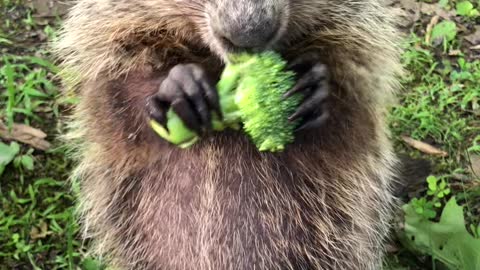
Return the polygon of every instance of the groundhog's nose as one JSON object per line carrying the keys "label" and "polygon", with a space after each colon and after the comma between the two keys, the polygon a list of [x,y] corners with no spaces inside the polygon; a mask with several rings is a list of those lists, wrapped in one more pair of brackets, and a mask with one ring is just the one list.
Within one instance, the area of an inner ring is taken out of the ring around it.
{"label": "groundhog's nose", "polygon": [[260,20],[253,20],[243,19],[242,23],[236,20],[235,23],[219,24],[212,26],[212,29],[215,37],[226,49],[235,50],[264,50],[274,38],[279,30],[279,23],[278,23],[271,19]]}

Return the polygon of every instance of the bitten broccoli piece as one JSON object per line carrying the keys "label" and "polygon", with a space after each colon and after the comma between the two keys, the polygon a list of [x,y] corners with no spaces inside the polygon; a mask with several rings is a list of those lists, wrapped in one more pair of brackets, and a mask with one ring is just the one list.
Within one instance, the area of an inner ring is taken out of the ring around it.
{"label": "bitten broccoli piece", "polygon": [[[215,114],[212,121],[213,130],[220,131],[229,128],[238,129],[242,123],[244,130],[250,137],[260,151],[269,151],[274,152],[283,150],[286,144],[293,142],[294,138],[294,132],[297,122],[290,122],[287,117],[294,112],[301,102],[301,96],[297,94],[285,99],[282,96],[294,85],[294,72],[285,71],[286,62],[277,54],[273,52],[266,52],[259,54],[240,54],[230,56],[231,61],[226,67],[217,86],[221,108],[224,120],[220,121]],[[170,111],[167,114],[167,126],[170,133],[152,120],[152,126],[161,137],[184,148],[194,144],[198,138],[196,134],[188,130],[174,112]]]}
{"label": "bitten broccoli piece", "polygon": [[150,124],[153,130],[160,136],[171,143],[177,145],[181,148],[187,148],[194,144],[198,139],[197,134],[186,127],[180,118],[172,109],[167,112],[167,129],[166,129],[154,120],[150,120]]}
{"label": "bitten broccoli piece", "polygon": [[265,53],[254,55],[244,55],[234,56],[232,60],[234,65],[230,68],[238,68],[241,74],[238,83],[235,94],[235,103],[239,110],[245,132],[249,135],[254,143],[260,151],[269,151],[273,152],[283,150],[286,144],[293,142],[294,138],[294,131],[296,124],[289,121],[288,117],[295,112],[301,101],[301,97],[297,94],[284,100],[283,96],[294,84],[294,73],[289,71],[285,71],[286,62],[277,54],[272,52],[265,52]]}

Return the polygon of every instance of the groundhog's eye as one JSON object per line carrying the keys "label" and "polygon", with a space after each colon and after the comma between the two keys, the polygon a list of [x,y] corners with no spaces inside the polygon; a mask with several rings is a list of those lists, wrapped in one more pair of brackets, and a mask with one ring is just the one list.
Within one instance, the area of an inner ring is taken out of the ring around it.
{"label": "groundhog's eye", "polygon": [[234,44],[226,37],[222,35],[218,37],[218,38],[222,44],[226,47],[232,48],[235,47],[235,44]]}

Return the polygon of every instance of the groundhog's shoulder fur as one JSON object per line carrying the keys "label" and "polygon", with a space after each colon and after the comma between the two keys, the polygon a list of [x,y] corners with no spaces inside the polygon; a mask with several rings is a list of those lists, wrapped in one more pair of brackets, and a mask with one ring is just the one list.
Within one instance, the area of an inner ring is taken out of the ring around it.
{"label": "groundhog's shoulder fur", "polygon": [[[54,43],[54,49],[63,61],[64,67],[74,72],[84,80],[93,80],[99,76],[118,77],[127,72],[146,65],[154,65],[161,66],[163,61],[158,53],[170,54],[179,51],[189,54],[189,49],[185,47],[185,42],[190,42],[200,37],[196,31],[194,25],[184,17],[184,13],[189,11],[180,9],[174,2],[169,0],[149,1],[121,1],[99,0],[87,0],[83,1],[77,1],[65,21],[60,36],[61,38]],[[155,49],[161,49],[161,52],[156,52]]]}

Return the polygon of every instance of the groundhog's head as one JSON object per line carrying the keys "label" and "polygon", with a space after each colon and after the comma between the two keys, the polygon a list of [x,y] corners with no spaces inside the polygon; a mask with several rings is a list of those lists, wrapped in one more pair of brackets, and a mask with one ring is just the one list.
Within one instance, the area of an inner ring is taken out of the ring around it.
{"label": "groundhog's head", "polygon": [[228,52],[251,51],[262,51],[276,46],[278,42],[284,36],[289,20],[290,0],[175,0],[179,3],[190,5],[195,5],[195,9],[191,9],[194,13],[195,21],[201,32],[204,42],[210,46],[217,53],[224,57]]}
{"label": "groundhog's head", "polygon": [[209,33],[215,45],[223,51],[242,50],[263,50],[275,44],[282,36],[286,28],[288,20],[289,0],[214,0],[208,2],[206,5]]}

